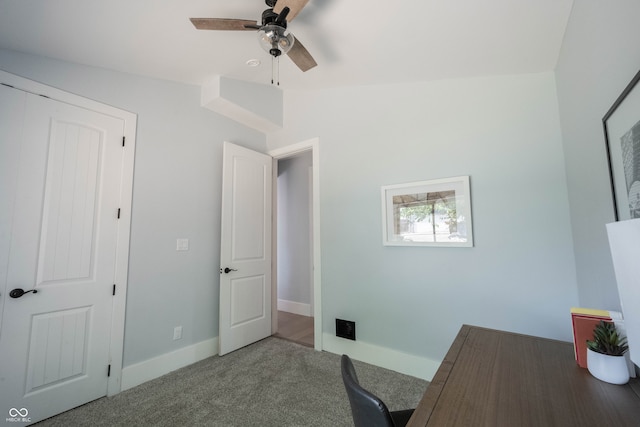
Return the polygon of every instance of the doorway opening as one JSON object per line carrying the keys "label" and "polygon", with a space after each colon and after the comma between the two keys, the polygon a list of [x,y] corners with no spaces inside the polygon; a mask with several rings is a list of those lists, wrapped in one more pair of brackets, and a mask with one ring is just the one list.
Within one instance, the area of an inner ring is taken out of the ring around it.
{"label": "doorway opening", "polygon": [[273,302],[272,307],[275,314],[272,326],[275,336],[286,339],[321,350],[320,272],[319,263],[319,237],[317,140],[311,140],[270,153],[274,159],[274,206],[275,210],[274,231],[274,247]]}
{"label": "doorway opening", "polygon": [[277,250],[276,254],[278,327],[277,336],[312,347],[314,343],[313,330],[313,277],[311,220],[312,216],[312,155],[310,151],[305,151],[289,157],[277,160],[276,199],[277,219],[276,230]]}

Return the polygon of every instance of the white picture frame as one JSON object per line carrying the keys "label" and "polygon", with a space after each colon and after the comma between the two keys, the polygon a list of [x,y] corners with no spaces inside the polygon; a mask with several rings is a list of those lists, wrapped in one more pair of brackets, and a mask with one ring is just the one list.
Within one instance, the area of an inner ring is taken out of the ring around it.
{"label": "white picture frame", "polygon": [[383,246],[464,247],[473,247],[472,218],[469,175],[456,177],[383,186],[381,186]]}

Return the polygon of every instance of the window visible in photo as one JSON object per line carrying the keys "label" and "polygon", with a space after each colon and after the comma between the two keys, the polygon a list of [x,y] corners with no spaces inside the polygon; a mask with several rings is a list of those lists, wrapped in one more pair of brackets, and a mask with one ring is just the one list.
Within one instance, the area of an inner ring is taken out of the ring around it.
{"label": "window visible in photo", "polygon": [[393,246],[473,246],[473,241],[471,227],[471,212],[469,186],[469,176],[460,177],[386,186],[382,187],[383,218],[383,244]]}

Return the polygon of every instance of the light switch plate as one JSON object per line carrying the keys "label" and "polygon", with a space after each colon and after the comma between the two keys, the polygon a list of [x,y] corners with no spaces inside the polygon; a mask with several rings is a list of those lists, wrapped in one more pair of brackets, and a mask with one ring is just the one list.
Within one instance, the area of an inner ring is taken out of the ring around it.
{"label": "light switch plate", "polygon": [[180,238],[176,239],[176,250],[179,251],[185,251],[189,250],[189,239],[187,238]]}

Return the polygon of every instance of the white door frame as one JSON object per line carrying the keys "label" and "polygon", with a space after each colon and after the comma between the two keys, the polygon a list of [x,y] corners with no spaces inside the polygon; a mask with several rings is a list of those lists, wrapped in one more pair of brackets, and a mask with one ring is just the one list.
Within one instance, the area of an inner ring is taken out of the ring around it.
{"label": "white door frame", "polygon": [[118,118],[124,120],[124,132],[125,140],[120,207],[120,216],[118,229],[114,283],[116,287],[116,291],[113,301],[112,323],[110,341],[110,375],[108,379],[107,397],[121,392],[121,383],[123,355],[128,267],[132,196],[132,189],[137,118],[136,114],[73,94],[0,70],[0,83],[31,93],[48,97],[52,99]]}
{"label": "white door frame", "polygon": [[[320,203],[319,174],[319,138],[314,138],[267,152],[273,159],[274,163],[273,174],[274,184],[273,188],[277,189],[277,161],[307,151],[311,151],[312,155],[312,219],[313,267],[313,304],[314,326],[314,348],[319,351],[323,350],[322,343],[322,318],[321,295],[321,252],[320,229]],[[272,329],[275,333],[277,329],[277,267],[277,238],[272,238],[272,261],[273,265],[272,272],[272,306],[273,320]],[[273,236],[276,236],[277,203],[273,203],[274,217],[273,224]],[[276,197],[276,190],[273,195]]]}

